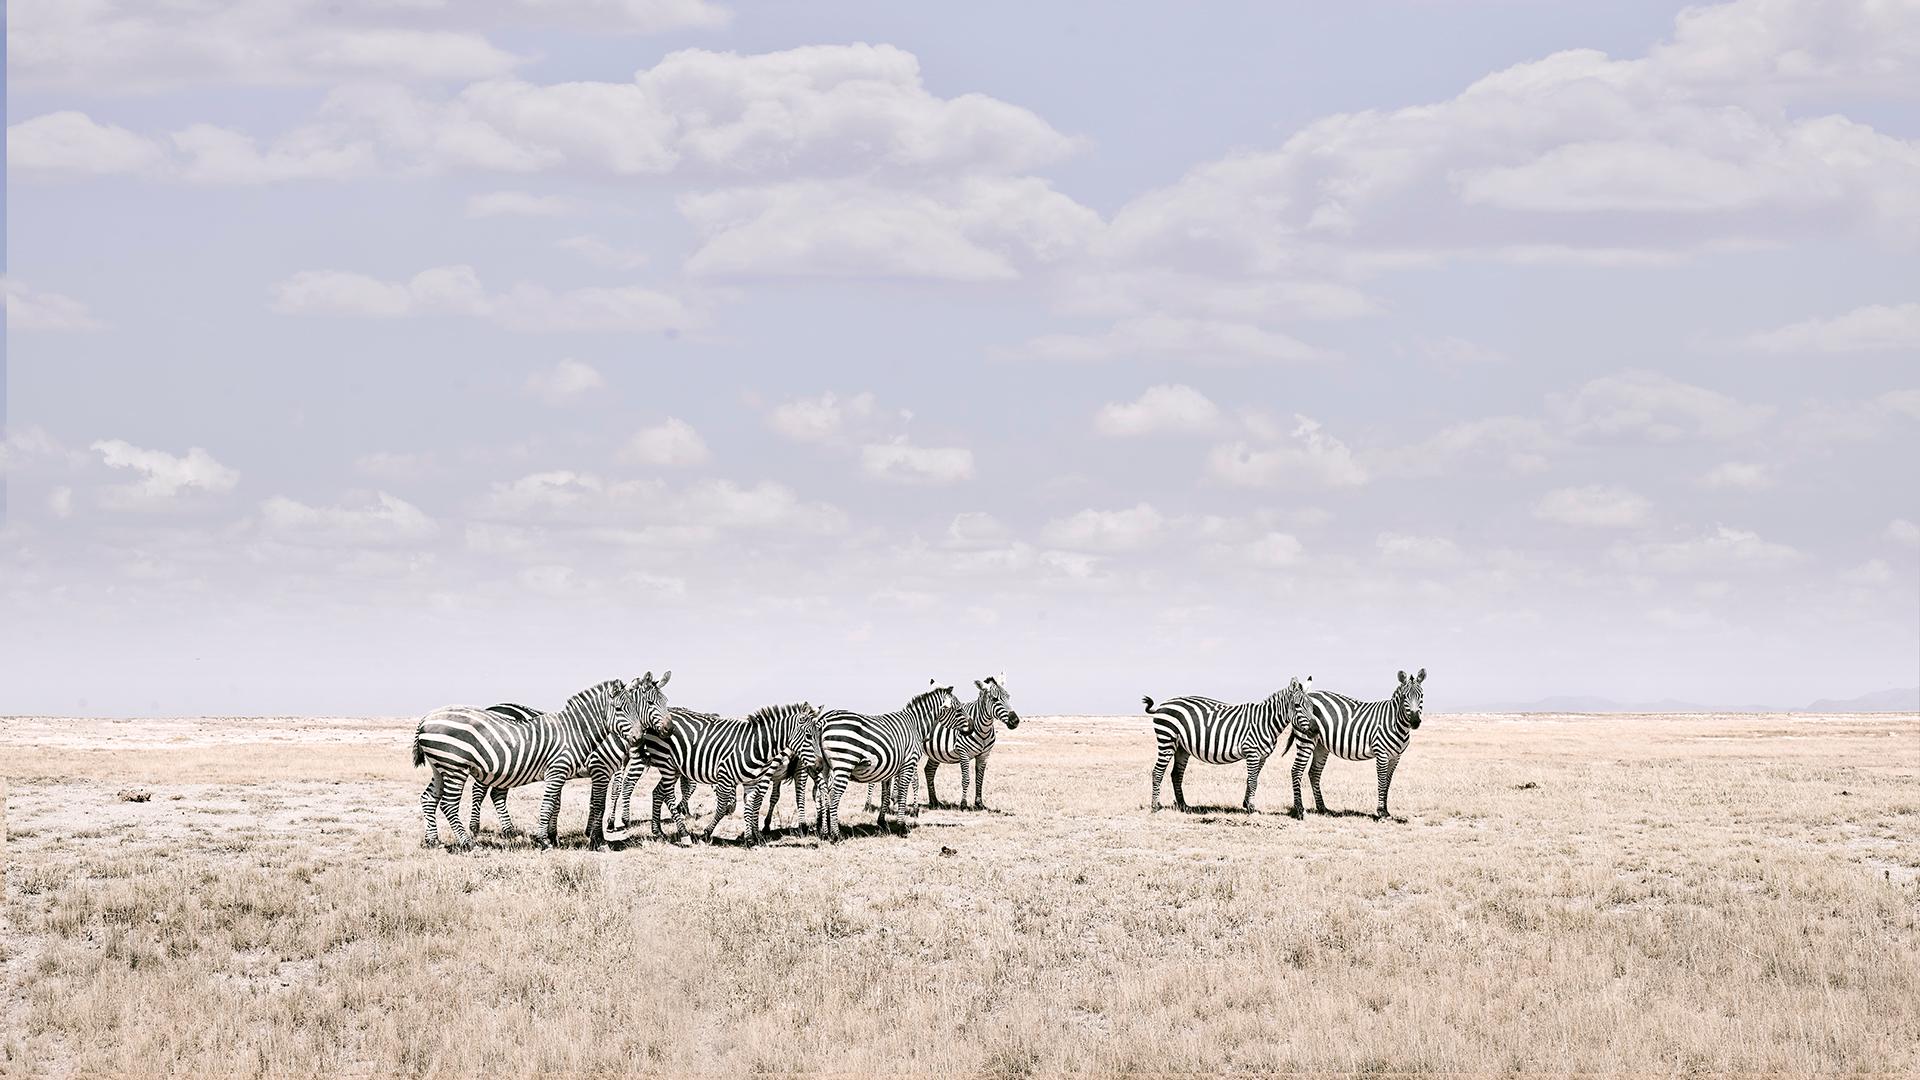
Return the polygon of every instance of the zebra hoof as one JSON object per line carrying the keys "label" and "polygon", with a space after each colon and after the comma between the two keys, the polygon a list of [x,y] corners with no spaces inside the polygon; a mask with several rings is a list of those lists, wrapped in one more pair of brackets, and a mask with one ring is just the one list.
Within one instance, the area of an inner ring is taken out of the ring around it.
{"label": "zebra hoof", "polygon": [[1295,806],[1287,812],[1288,816],[1295,820],[1303,820],[1305,815],[1304,811],[1301,807]]}
{"label": "zebra hoof", "polygon": [[438,838],[427,837],[422,839],[420,846],[425,849],[432,849],[440,846]]}
{"label": "zebra hoof", "polygon": [[694,846],[692,837],[683,835],[675,841],[676,846],[690,849]]}

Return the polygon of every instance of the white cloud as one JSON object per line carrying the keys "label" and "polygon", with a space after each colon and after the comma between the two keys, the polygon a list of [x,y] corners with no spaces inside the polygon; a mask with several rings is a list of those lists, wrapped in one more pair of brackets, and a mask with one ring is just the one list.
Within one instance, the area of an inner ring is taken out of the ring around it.
{"label": "white cloud", "polygon": [[1095,419],[1096,430],[1110,436],[1132,436],[1164,431],[1205,431],[1216,428],[1222,418],[1218,409],[1205,395],[1187,385],[1169,384],[1150,387],[1135,401],[1130,403],[1111,403],[1102,407]]}
{"label": "white cloud", "polygon": [[1701,478],[1701,484],[1710,487],[1753,491],[1764,490],[1774,485],[1773,469],[1763,464],[1736,462],[1727,462],[1713,468]]}
{"label": "white cloud", "polygon": [[977,547],[1003,543],[1010,535],[1010,530],[992,515],[984,512],[964,512],[955,515],[947,529],[947,543],[959,547]]}
{"label": "white cloud", "polygon": [[712,276],[892,276],[967,281],[1009,280],[1038,265],[1055,262],[1077,251],[1098,226],[1098,216],[1035,178],[975,177],[908,190],[859,181],[804,181],[690,194],[680,198],[680,209],[702,235],[702,245],[685,264],[689,274]]}
{"label": "white cloud", "polygon": [[57,518],[64,519],[70,517],[73,511],[73,488],[64,485],[56,487],[49,492],[48,499],[48,509]]}
{"label": "white cloud", "polygon": [[1916,30],[1911,3],[1837,2],[1830,0],[1743,0],[1739,2],[1687,7],[1676,16],[1673,37],[1652,49],[1649,56],[1678,83],[1694,89],[1758,95],[1768,100],[1781,96],[1825,95],[1868,92],[1911,96],[1920,82],[1920,30]]}
{"label": "white cloud", "polygon": [[118,469],[129,469],[144,475],[139,482],[115,490],[119,495],[131,500],[166,500],[187,492],[225,493],[237,485],[240,473],[216,461],[206,450],[198,447],[190,448],[185,455],[174,455],[163,451],[140,448],[120,440],[100,440],[90,444],[107,466]]}
{"label": "white cloud", "polygon": [[694,428],[683,420],[670,417],[661,424],[641,430],[632,437],[623,449],[622,456],[625,460],[654,466],[673,467],[696,465],[706,462],[711,455],[705,442]]}
{"label": "white cloud", "polygon": [[701,325],[704,321],[679,298],[643,287],[588,287],[556,292],[540,285],[521,283],[502,293],[488,293],[471,266],[455,265],[428,269],[405,281],[388,281],[361,274],[335,271],[303,271],[275,285],[273,307],[281,313],[386,318],[438,314],[482,318],[509,329],[530,332],[618,331],[643,332],[677,332]]}
{"label": "white cloud", "polygon": [[1885,560],[1876,558],[1842,572],[1839,576],[1842,583],[1870,588],[1885,585],[1893,580],[1893,571]]}
{"label": "white cloud", "polygon": [[825,504],[804,502],[790,489],[775,482],[764,482],[748,487],[725,480],[709,480],[693,485],[672,507],[675,518],[723,528],[785,529],[818,534],[836,533],[846,528],[845,516],[837,509]]}
{"label": "white cloud", "polygon": [[1774,411],[1770,406],[1746,404],[1728,396],[1651,371],[1629,371],[1588,381],[1572,397],[1556,396],[1549,400],[1550,409],[1573,437],[1637,435],[1658,442],[1692,439],[1723,440],[1746,434],[1762,426]]}
{"label": "white cloud", "polygon": [[605,380],[598,370],[589,365],[570,358],[560,360],[554,368],[535,372],[528,377],[525,387],[529,392],[552,405],[560,405],[577,400],[591,392],[605,387]]}
{"label": "white cloud", "polygon": [[1444,337],[1422,339],[1416,345],[1416,353],[1426,361],[1450,368],[1481,367],[1506,363],[1509,357],[1498,351],[1458,337],[1448,336]]}
{"label": "white cloud", "polygon": [[1370,451],[1364,456],[1366,464],[1384,474],[1412,477],[1443,476],[1463,460],[1489,456],[1498,458],[1510,472],[1522,474],[1539,473],[1548,467],[1547,453],[1559,448],[1560,442],[1541,421],[1525,417],[1501,416],[1452,424],[1425,440],[1404,446]]}
{"label": "white cloud", "polygon": [[1113,511],[1083,510],[1068,517],[1050,521],[1043,527],[1042,536],[1046,543],[1063,548],[1102,551],[1123,551],[1136,550],[1157,541],[1168,522],[1152,505],[1142,502],[1131,508]]}
{"label": "white cloud", "polygon": [[436,523],[414,505],[384,492],[378,492],[362,506],[313,506],[282,496],[276,496],[262,503],[260,510],[263,527],[277,538],[305,544],[359,546],[410,542],[429,538],[437,532]]}
{"label": "white cloud", "polygon": [[649,256],[644,252],[621,249],[594,235],[577,235],[564,238],[556,242],[557,247],[575,254],[597,265],[618,270],[638,270],[650,262]]}
{"label": "white cloud", "polygon": [[1237,486],[1355,487],[1367,483],[1370,475],[1345,444],[1322,430],[1318,422],[1304,416],[1296,416],[1290,445],[1259,447],[1240,441],[1214,447],[1207,460],[1208,473],[1221,482]]}
{"label": "white cloud", "polygon": [[1457,565],[1461,560],[1461,554],[1456,544],[1447,538],[1383,532],[1376,538],[1376,547],[1383,559],[1389,563],[1416,568],[1433,568]]}
{"label": "white cloud", "polygon": [[971,449],[952,447],[916,447],[901,439],[889,443],[864,445],[861,449],[862,468],[870,476],[881,479],[913,483],[944,484],[970,479],[973,474],[973,455]]}
{"label": "white cloud", "polygon": [[1687,573],[1741,571],[1757,572],[1783,569],[1801,561],[1801,554],[1789,546],[1765,540],[1752,532],[1719,526],[1712,532],[1687,540],[1615,546],[1612,558],[1626,569],[1678,574]]}
{"label": "white cloud", "polygon": [[99,329],[103,324],[89,313],[85,305],[77,300],[60,294],[34,290],[9,277],[5,282],[6,325],[9,330],[44,331],[79,331]]}
{"label": "white cloud", "polygon": [[1536,503],[1533,513],[1536,518],[1570,525],[1612,528],[1627,527],[1641,524],[1647,519],[1651,506],[1644,497],[1620,487],[1604,485],[1589,485],[1552,490]]}
{"label": "white cloud", "polygon": [[1152,356],[1222,364],[1320,361],[1332,358],[1335,354],[1303,343],[1288,335],[1248,323],[1154,314],[1119,321],[1107,331],[1098,335],[1064,334],[1043,335],[1001,352],[1013,358],[1070,361],[1099,361],[1130,356]]}
{"label": "white cloud", "polygon": [[1920,548],[1920,524],[1903,518],[1891,521],[1885,531],[1885,537],[1902,546]]}
{"label": "white cloud", "polygon": [[1748,347],[1770,352],[1831,353],[1920,349],[1920,302],[1895,305],[1871,305],[1857,308],[1831,319],[1810,319],[1751,335],[1744,340]]}
{"label": "white cloud", "polygon": [[817,397],[796,399],[776,406],[769,415],[769,424],[779,433],[794,440],[806,442],[831,442],[840,437],[850,421],[866,419],[875,413],[875,399],[871,393],[862,393],[843,398],[831,391]]}
{"label": "white cloud", "polygon": [[[82,112],[67,110],[42,115],[10,126],[7,132],[8,167],[16,170],[97,175],[142,172],[159,165],[165,155],[158,144],[125,128],[96,122]],[[10,27],[9,46],[18,40],[18,27]]]}
{"label": "white cloud", "polygon": [[539,195],[516,191],[497,191],[469,196],[466,203],[467,217],[478,218],[508,215],[519,216],[558,216],[573,213],[577,209],[574,200],[560,195]]}
{"label": "white cloud", "polygon": [[1244,557],[1256,565],[1274,568],[1289,567],[1297,564],[1304,557],[1304,547],[1299,540],[1290,534],[1275,532],[1270,532],[1245,544],[1241,549]]}
{"label": "white cloud", "polygon": [[[484,516],[515,523],[529,519],[606,524],[594,535],[608,542],[639,542],[646,546],[699,543],[710,539],[716,530],[777,529],[792,533],[831,534],[846,528],[845,514],[829,504],[803,501],[792,489],[773,481],[747,485],[724,479],[706,479],[678,489],[654,479],[610,483],[595,475],[567,470],[549,470],[492,485],[480,508]],[[636,534],[626,523],[637,521],[674,523],[670,528],[650,527]]]}

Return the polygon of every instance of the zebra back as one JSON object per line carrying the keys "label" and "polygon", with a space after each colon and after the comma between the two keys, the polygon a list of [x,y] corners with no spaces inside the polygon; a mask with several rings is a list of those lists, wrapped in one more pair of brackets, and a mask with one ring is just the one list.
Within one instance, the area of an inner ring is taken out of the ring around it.
{"label": "zebra back", "polygon": [[820,718],[822,768],[839,770],[863,761],[869,766],[864,779],[891,778],[919,757],[936,725],[951,724],[964,730],[971,726],[961,703],[948,688],[935,687],[916,696],[901,709],[882,715],[861,714],[847,710],[831,710]]}

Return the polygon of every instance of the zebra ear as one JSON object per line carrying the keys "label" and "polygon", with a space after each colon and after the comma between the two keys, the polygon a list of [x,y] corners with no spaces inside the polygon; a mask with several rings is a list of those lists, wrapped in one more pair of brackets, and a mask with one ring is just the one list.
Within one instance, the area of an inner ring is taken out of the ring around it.
{"label": "zebra ear", "polygon": [[672,674],[672,670],[666,670],[659,680],[658,685],[663,686],[669,682]]}
{"label": "zebra ear", "polygon": [[975,685],[977,689],[984,690],[986,685],[980,680],[975,680]]}
{"label": "zebra ear", "polygon": [[1425,669],[1421,668],[1417,674],[1414,681],[1422,684],[1426,675]]}
{"label": "zebra ear", "polygon": [[650,669],[641,677],[640,681],[645,682],[653,681],[653,675]]}
{"label": "zebra ear", "polygon": [[1407,673],[1403,669],[1398,672],[1398,681],[1403,684],[1407,682],[1408,678]]}

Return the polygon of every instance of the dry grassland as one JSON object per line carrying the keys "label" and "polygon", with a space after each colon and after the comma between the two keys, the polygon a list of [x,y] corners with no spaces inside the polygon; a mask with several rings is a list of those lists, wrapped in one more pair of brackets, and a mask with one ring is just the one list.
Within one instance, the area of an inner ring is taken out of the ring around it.
{"label": "dry grassland", "polygon": [[[1286,769],[1269,769],[1257,814],[1146,812],[1153,741],[1143,718],[1035,717],[1002,740],[989,775],[990,813],[931,811],[909,839],[865,833],[833,848],[790,837],[765,850],[644,844],[613,854],[494,846],[465,857],[421,850],[409,720],[0,721],[0,764],[8,783],[4,934],[0,936],[0,1074],[475,1074],[485,1071],[1132,1073],[1251,1071],[1920,1072],[1920,718],[1888,717],[1431,717],[1395,780],[1396,824],[1348,816],[1289,821]],[[1371,766],[1334,761],[1326,772],[1329,803],[1355,812],[1372,808]],[[1240,771],[1194,765],[1187,790],[1196,804],[1238,805]],[[566,803],[563,836],[580,843],[585,783]],[[513,804],[531,822],[536,795],[525,789]]]}

